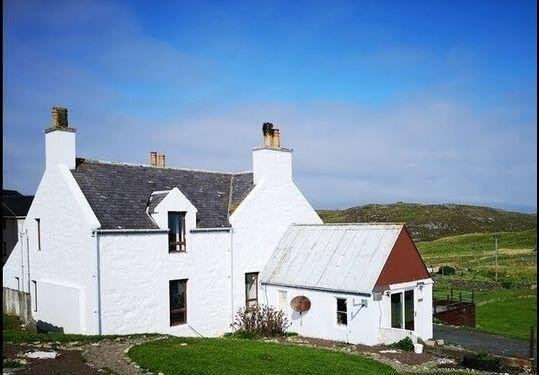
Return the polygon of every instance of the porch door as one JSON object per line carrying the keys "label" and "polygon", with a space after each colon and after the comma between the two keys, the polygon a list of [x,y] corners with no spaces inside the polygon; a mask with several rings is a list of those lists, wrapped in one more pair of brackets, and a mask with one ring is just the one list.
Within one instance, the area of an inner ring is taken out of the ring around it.
{"label": "porch door", "polygon": [[405,291],[404,296],[405,303],[404,304],[404,308],[405,328],[407,330],[414,330],[414,291],[412,290],[407,290],[409,291]]}

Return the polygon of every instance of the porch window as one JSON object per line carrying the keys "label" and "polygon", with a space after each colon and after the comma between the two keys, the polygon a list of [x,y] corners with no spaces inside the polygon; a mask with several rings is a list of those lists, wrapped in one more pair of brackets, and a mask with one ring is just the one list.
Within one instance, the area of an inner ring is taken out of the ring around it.
{"label": "porch window", "polygon": [[183,280],[170,280],[169,283],[170,311],[170,325],[173,326],[187,323],[186,322],[186,316],[187,312],[186,301],[186,292],[187,280],[185,279]]}
{"label": "porch window", "polygon": [[403,328],[402,325],[402,293],[393,293],[395,294],[391,294],[391,327],[400,329]]}
{"label": "porch window", "polygon": [[186,252],[185,229],[185,212],[169,212],[168,215],[169,242],[169,252]]}
{"label": "porch window", "polygon": [[414,330],[414,292],[413,290],[409,290],[404,292],[404,302],[405,300],[404,307],[404,308],[405,329],[410,330]]}
{"label": "porch window", "polygon": [[338,298],[336,299],[337,307],[337,324],[342,325],[347,325],[347,300],[342,298]]}
{"label": "porch window", "polygon": [[258,271],[253,273],[245,273],[245,287],[246,303],[246,307],[256,306],[258,302]]}

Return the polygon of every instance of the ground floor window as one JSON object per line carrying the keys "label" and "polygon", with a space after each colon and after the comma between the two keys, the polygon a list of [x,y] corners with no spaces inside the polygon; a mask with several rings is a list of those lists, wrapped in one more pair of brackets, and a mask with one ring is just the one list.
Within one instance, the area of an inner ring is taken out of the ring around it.
{"label": "ground floor window", "polygon": [[246,303],[246,307],[256,306],[258,302],[258,271],[253,273],[245,273],[245,289]]}
{"label": "ground floor window", "polygon": [[338,298],[336,299],[337,311],[337,324],[342,325],[347,325],[347,300],[343,298]]}
{"label": "ground floor window", "polygon": [[414,290],[407,290],[409,291],[395,293],[391,294],[391,327],[401,329],[414,330]]}
{"label": "ground floor window", "polygon": [[287,310],[287,291],[281,290],[279,290],[279,306],[280,310],[285,311]]}
{"label": "ground floor window", "polygon": [[34,312],[37,312],[37,303],[38,299],[37,292],[37,281],[33,280],[32,279],[33,293],[33,300],[31,301],[33,306]]}
{"label": "ground floor window", "polygon": [[181,280],[170,280],[169,283],[170,311],[170,325],[172,326],[186,323],[187,310],[186,303],[186,295],[187,279]]}

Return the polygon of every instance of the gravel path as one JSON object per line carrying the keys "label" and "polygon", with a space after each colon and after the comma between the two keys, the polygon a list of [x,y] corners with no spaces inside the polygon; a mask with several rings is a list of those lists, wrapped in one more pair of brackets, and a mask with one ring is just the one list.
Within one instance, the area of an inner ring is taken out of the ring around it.
{"label": "gravel path", "polygon": [[85,359],[95,368],[105,368],[113,371],[113,373],[130,375],[146,373],[139,366],[131,362],[126,353],[130,347],[149,341],[156,339],[154,338],[139,337],[135,338],[119,338],[112,340],[103,340],[96,343],[88,344],[82,347],[82,353]]}
{"label": "gravel path", "polygon": [[446,344],[454,344],[476,352],[487,352],[493,354],[510,357],[529,359],[529,342],[525,340],[514,339],[497,336],[479,332],[470,331],[463,329],[440,325],[434,325],[434,339],[444,339]]}

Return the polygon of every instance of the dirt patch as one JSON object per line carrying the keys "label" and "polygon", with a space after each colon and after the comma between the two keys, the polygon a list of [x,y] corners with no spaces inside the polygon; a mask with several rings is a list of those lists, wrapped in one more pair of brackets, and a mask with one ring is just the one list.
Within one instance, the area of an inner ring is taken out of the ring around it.
{"label": "dirt patch", "polygon": [[63,350],[55,349],[59,355],[54,359],[30,359],[25,357],[24,353],[37,349],[32,346],[23,346],[3,344],[3,357],[11,361],[19,362],[24,369],[16,373],[19,374],[34,374],[38,375],[59,374],[72,374],[91,375],[98,374],[97,370],[87,365],[84,360],[79,350]]}

